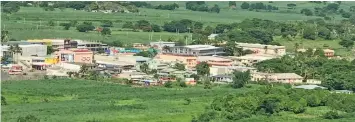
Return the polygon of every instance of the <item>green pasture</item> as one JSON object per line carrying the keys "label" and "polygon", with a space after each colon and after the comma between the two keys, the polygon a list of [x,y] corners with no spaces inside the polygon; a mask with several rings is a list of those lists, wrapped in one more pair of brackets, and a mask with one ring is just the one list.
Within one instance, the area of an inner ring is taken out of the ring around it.
{"label": "green pasture", "polygon": [[[200,86],[183,88],[176,86],[172,88],[156,87],[151,87],[147,88],[141,87],[133,87],[97,81],[74,80],[66,79],[60,80],[60,79],[55,80],[21,81],[12,81],[2,82],[2,95],[6,98],[8,105],[2,105],[2,115],[1,121],[8,122],[16,121],[19,116],[34,115],[43,122],[84,122],[90,120],[95,120],[103,122],[115,122],[119,121],[128,122],[186,122],[191,120],[195,116],[204,112],[206,106],[210,104],[215,97],[219,96],[223,96],[227,94],[236,94],[258,89],[265,86],[249,84],[247,88],[236,89],[223,85],[219,86],[215,86],[211,89],[204,89]],[[326,121],[320,116],[331,109],[324,107],[317,107],[315,108],[307,108],[306,112],[301,114],[295,114],[288,112],[283,112],[269,117],[263,116],[254,116],[250,118],[241,120],[242,122],[259,121],[265,121],[269,122],[274,121],[284,122],[285,121],[295,122],[302,121]],[[350,122],[352,118],[345,118],[340,121]],[[191,103],[186,105],[186,98],[191,99]]]}

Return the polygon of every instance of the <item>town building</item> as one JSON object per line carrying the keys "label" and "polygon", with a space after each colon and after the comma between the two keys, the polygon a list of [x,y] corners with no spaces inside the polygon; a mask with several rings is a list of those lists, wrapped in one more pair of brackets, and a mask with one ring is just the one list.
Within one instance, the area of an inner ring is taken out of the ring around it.
{"label": "town building", "polygon": [[219,35],[217,34],[212,34],[208,36],[208,39],[211,40],[215,40],[215,38]]}
{"label": "town building", "polygon": [[213,78],[211,79],[215,82],[213,83],[229,83],[233,82],[233,79],[232,75],[215,75],[211,77]]}
{"label": "town building", "polygon": [[[75,40],[65,39],[36,39],[32,40],[26,40],[28,43],[33,44],[40,44],[44,45],[51,46],[55,49],[57,50],[64,49],[69,45],[73,48],[89,49],[89,50],[93,51],[106,50],[108,49],[108,45],[107,44],[103,44],[99,42],[95,41],[88,41],[73,39]],[[68,40],[70,41],[65,41]]]}
{"label": "town building", "polygon": [[165,46],[170,47],[174,47],[175,46],[175,42],[150,42],[150,46],[156,49],[161,49],[165,47]]}
{"label": "town building", "polygon": [[[335,51],[331,49],[323,49],[324,55],[327,57],[334,57]],[[297,52],[305,52],[308,50],[303,48],[302,49],[298,49]],[[313,51],[313,53],[317,50],[314,48]]]}
{"label": "town building", "polygon": [[224,53],[223,48],[221,47],[217,47],[210,45],[188,45],[186,46],[178,46],[170,47],[170,49],[168,50],[164,50],[163,53],[166,54],[174,55],[187,56],[206,56],[219,55]]}
{"label": "town building", "polygon": [[237,43],[237,46],[243,48],[243,50],[250,50],[254,52],[254,54],[260,54],[277,55],[282,56],[286,54],[286,48],[285,46],[269,45],[258,44],[242,43]]}
{"label": "town building", "polygon": [[197,59],[197,64],[201,62],[205,62],[210,66],[232,66],[233,61],[230,59],[220,57],[214,56],[198,56]]}
{"label": "town building", "polygon": [[61,62],[70,62],[83,63],[92,64],[94,59],[93,58],[93,52],[87,49],[70,49],[66,50],[60,50],[55,52],[54,54],[58,57],[60,63]]}
{"label": "town building", "polygon": [[318,89],[316,88],[321,89],[326,89],[328,88],[316,85],[300,85],[298,86],[294,86],[293,88],[301,89],[305,89],[309,90]]}
{"label": "town building", "polygon": [[250,55],[239,56],[241,57],[233,56],[229,56],[229,58],[233,60],[233,64],[235,65],[242,66],[251,66],[256,63],[266,60],[274,59],[275,58],[279,58],[279,56],[274,55],[258,54],[248,54]]}
{"label": "town building", "polygon": [[[30,45],[32,44],[29,44],[25,45],[19,45],[20,49],[21,47],[21,53],[20,51],[19,56],[46,56],[47,54],[47,46],[43,45],[37,44]],[[1,48],[1,56],[4,55],[10,55],[11,53],[9,49],[10,49],[10,46],[6,45],[2,45]]]}
{"label": "town building", "polygon": [[251,73],[252,81],[262,81],[275,82],[284,83],[297,84],[301,84],[303,79],[304,78],[294,73],[269,73],[253,72],[255,73]]}
{"label": "town building", "polygon": [[214,76],[215,75],[222,75],[231,74],[235,71],[237,71],[244,72],[249,70],[251,73],[256,72],[256,68],[249,67],[239,66],[214,66],[210,67],[210,75]]}

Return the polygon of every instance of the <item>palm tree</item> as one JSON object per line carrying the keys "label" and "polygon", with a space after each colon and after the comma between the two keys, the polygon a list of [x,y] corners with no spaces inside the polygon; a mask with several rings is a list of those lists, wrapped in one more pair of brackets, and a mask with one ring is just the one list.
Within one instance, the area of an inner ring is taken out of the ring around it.
{"label": "palm tree", "polygon": [[19,60],[18,55],[20,52],[22,55],[22,48],[18,46],[20,45],[16,44],[14,48],[14,53],[16,53],[16,56],[17,64]]}
{"label": "palm tree", "polygon": [[5,30],[2,30],[1,33],[1,42],[3,43],[8,41],[8,38],[9,32]]}
{"label": "palm tree", "polygon": [[11,45],[8,50],[10,53],[12,57],[12,61],[14,61],[14,59],[15,47]]}
{"label": "palm tree", "polygon": [[267,54],[268,48],[268,46],[264,46],[264,50],[265,52],[263,53]]}
{"label": "palm tree", "polygon": [[170,51],[170,47],[166,45],[162,48],[163,52],[165,52]]}

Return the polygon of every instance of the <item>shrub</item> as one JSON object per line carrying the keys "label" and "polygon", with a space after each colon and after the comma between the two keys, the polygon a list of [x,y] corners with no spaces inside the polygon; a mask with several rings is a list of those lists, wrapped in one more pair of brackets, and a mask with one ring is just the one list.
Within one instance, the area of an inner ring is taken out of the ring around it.
{"label": "shrub", "polygon": [[28,115],[24,117],[18,117],[17,122],[40,122],[40,119],[39,119],[32,115]]}
{"label": "shrub", "polygon": [[48,75],[44,75],[44,79],[49,79]]}
{"label": "shrub", "polygon": [[185,103],[183,104],[185,105],[189,105],[191,103],[191,99],[189,98],[188,98],[183,99],[187,102]]}
{"label": "shrub", "polygon": [[337,113],[339,112],[334,111],[330,111],[324,114],[326,115],[322,116],[326,119],[338,119],[342,117]]}
{"label": "shrub", "polygon": [[186,83],[184,81],[180,81],[179,85],[181,86],[179,87],[187,87]]}
{"label": "shrub", "polygon": [[164,87],[168,88],[172,88],[172,84],[173,85],[171,81],[169,81],[165,83],[164,86]]}

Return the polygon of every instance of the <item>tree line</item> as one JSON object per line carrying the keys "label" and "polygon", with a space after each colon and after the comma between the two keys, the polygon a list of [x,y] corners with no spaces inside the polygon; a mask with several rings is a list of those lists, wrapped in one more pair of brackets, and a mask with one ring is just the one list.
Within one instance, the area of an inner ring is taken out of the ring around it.
{"label": "tree line", "polygon": [[[255,64],[255,67],[260,71],[267,71],[277,73],[295,73],[303,77],[305,83],[309,79],[318,79],[322,81],[322,85],[330,89],[339,90],[348,90],[355,91],[355,60],[352,61],[335,59],[327,59],[324,55],[323,49],[316,49],[316,51],[309,49],[305,52],[296,52],[296,56],[292,57],[288,56],[283,56],[282,58],[278,58],[264,61]],[[296,50],[298,49],[297,43],[295,46]]]}
{"label": "tree line", "polygon": [[290,87],[281,88],[275,87],[268,85],[261,88],[246,93],[236,94],[230,94],[220,97],[215,98],[211,104],[206,108],[205,112],[196,117],[193,118],[192,122],[199,122],[222,121],[237,121],[241,119],[246,119],[252,117],[269,116],[276,115],[283,111],[287,111],[296,114],[304,113],[308,108],[313,107],[326,106],[331,108],[332,110],[328,111],[320,117],[324,119],[336,119],[350,117],[355,111],[355,105],[352,103],[355,102],[355,95],[347,95],[332,93],[328,91],[324,90],[313,90],[293,89],[289,89]]}
{"label": "tree line", "polygon": [[203,1],[188,1],[190,2],[186,2],[185,5],[186,9],[194,11],[198,11],[207,12],[219,13],[220,11],[220,9],[218,5],[216,3],[213,7],[209,8],[207,4]]}
{"label": "tree line", "polygon": [[256,10],[254,11],[266,10],[270,11],[274,10],[278,10],[278,7],[270,5],[267,5],[261,2],[255,3],[250,3],[252,4],[245,2],[243,2],[240,7],[243,9],[246,9],[251,11]]}

